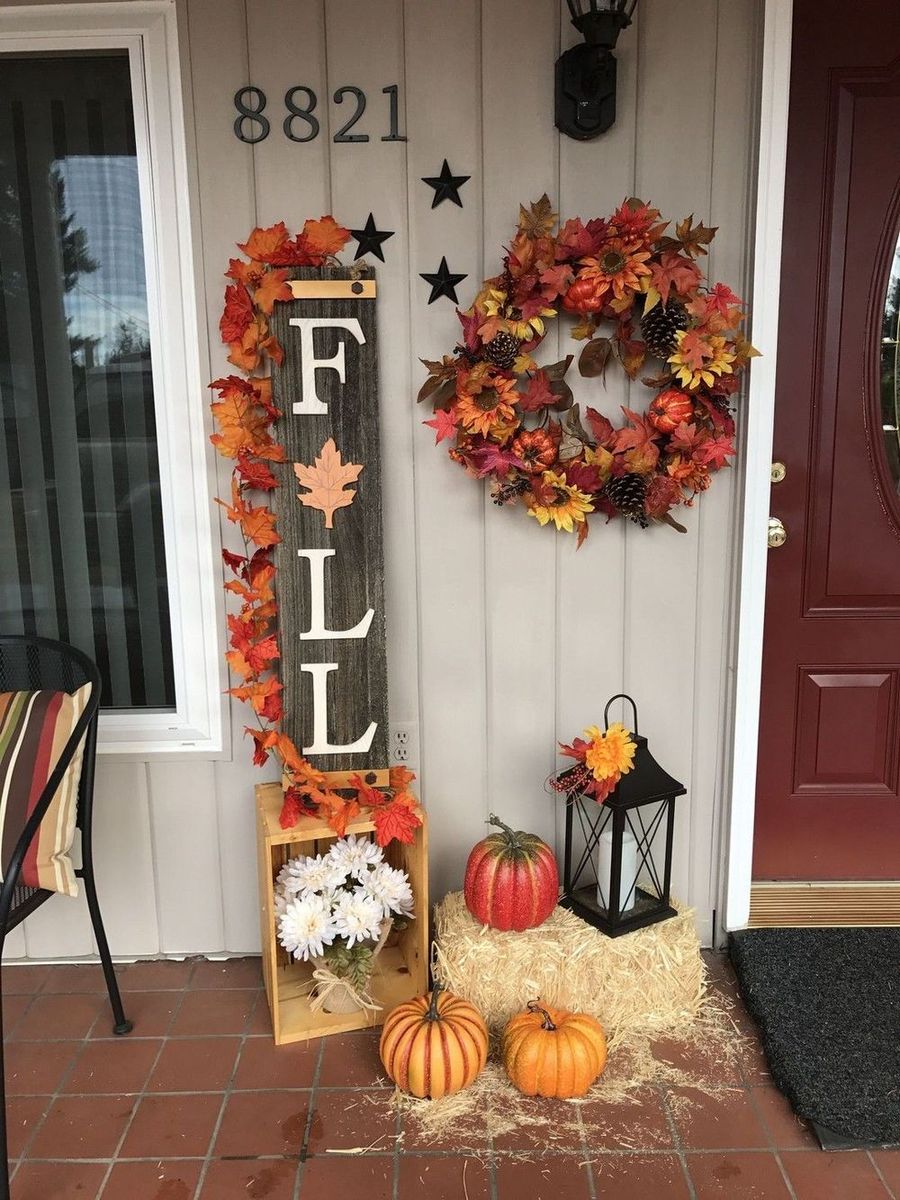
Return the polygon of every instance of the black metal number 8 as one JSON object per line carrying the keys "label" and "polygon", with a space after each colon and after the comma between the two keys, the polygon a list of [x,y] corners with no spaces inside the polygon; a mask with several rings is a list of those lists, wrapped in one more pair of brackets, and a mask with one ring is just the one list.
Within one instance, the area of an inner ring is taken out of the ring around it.
{"label": "black metal number 8", "polygon": [[[234,131],[237,138],[243,142],[251,145],[260,142],[266,138],[270,131],[270,122],[263,114],[267,101],[264,92],[256,86],[247,86],[238,90],[234,96],[234,104],[238,114],[234,122]],[[247,120],[258,123],[261,131],[256,135],[247,135],[244,131],[244,123]],[[250,100],[255,100],[257,106],[253,108],[248,107],[248,103],[244,99],[245,95]]]}
{"label": "black metal number 8", "polygon": [[[283,120],[283,130],[286,137],[295,142],[302,143],[312,141],[318,135],[320,128],[319,120],[312,114],[317,104],[317,96],[313,90],[305,86],[299,85],[289,89],[285,95],[285,106],[289,115]],[[296,118],[300,118],[306,122],[310,130],[303,136],[297,136],[293,131],[293,122]],[[306,100],[306,108],[296,105],[294,98],[297,93],[304,93]]]}

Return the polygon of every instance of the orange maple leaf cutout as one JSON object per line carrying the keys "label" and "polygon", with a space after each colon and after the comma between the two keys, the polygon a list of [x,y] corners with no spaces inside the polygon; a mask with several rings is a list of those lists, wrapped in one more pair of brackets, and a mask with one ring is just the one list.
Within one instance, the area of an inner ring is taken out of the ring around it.
{"label": "orange maple leaf cutout", "polygon": [[349,506],[357,495],[356,490],[346,486],[357,481],[364,465],[343,462],[333,439],[329,438],[325,443],[313,466],[295,463],[294,471],[300,484],[310,490],[306,493],[298,493],[298,498],[302,504],[322,511],[325,516],[325,528],[332,529],[334,512],[339,508]]}

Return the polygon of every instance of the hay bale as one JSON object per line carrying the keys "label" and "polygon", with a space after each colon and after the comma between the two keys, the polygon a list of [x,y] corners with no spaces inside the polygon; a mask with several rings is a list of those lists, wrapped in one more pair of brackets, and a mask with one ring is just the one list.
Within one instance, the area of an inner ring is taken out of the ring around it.
{"label": "hay bale", "polygon": [[540,998],[550,1005],[593,1014],[603,1025],[612,1048],[635,1032],[656,1033],[685,1027],[697,1016],[705,993],[705,974],[692,910],[674,903],[679,915],[613,940],[559,906],[542,926],[522,932],[502,932],[479,924],[468,911],[461,892],[449,893],[435,910],[434,974],[446,987],[475,1005],[495,1033],[530,1000]]}

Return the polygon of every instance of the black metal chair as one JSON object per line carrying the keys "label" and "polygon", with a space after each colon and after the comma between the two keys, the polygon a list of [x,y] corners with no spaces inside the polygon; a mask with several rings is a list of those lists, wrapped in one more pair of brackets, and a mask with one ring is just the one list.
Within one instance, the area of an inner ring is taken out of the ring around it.
{"label": "black metal chair", "polygon": [[[95,884],[92,839],[92,806],[101,682],[98,669],[87,655],[64,643],[40,637],[0,636],[0,692],[49,690],[71,692],[90,682],[91,695],[32,813],[24,827],[9,861],[4,864],[4,876],[0,890],[0,957],[7,933],[56,893],[19,883],[24,857],[55,794],[63,776],[82,738],[86,738],[77,801],[77,827],[81,832],[81,867],[74,872],[82,881],[114,1019],[113,1032],[118,1035],[128,1034],[134,1026],[125,1016],[100,911]],[[4,1063],[2,1044],[2,1009],[0,1014],[0,1200],[9,1200]],[[0,970],[0,998],[2,1002],[2,974]]]}

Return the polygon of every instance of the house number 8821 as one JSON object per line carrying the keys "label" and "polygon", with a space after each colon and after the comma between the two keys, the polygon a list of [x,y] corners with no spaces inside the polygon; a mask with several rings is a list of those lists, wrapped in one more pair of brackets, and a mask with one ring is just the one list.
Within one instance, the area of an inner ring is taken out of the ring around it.
{"label": "house number 8821", "polygon": [[[318,102],[316,92],[304,85],[297,85],[288,89],[284,96],[285,115],[282,121],[282,127],[285,137],[294,142],[304,143],[313,141],[320,133],[320,121],[315,112]],[[271,122],[266,114],[267,98],[264,92],[256,86],[248,85],[238,90],[233,97],[237,114],[233,126],[236,137],[247,144],[255,144],[264,140],[271,132]],[[337,87],[332,99],[336,105],[348,104],[348,117],[331,139],[336,143],[364,143],[370,140],[369,133],[353,132],[368,106],[364,90],[352,85]],[[388,132],[379,139],[385,142],[407,141],[406,137],[399,132],[399,88],[396,83],[382,88],[382,94],[388,97]]]}

